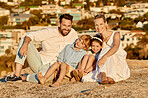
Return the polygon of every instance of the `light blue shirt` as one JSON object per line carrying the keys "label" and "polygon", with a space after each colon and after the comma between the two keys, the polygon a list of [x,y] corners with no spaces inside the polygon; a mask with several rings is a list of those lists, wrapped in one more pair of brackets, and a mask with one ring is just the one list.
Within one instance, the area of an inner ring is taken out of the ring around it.
{"label": "light blue shirt", "polygon": [[66,46],[60,53],[58,57],[58,61],[63,62],[61,63],[65,63],[71,66],[75,69],[76,69],[79,62],[80,62],[84,55],[86,55],[86,51],[82,49],[81,49],[77,51],[74,50],[74,44],[70,44],[66,45]]}

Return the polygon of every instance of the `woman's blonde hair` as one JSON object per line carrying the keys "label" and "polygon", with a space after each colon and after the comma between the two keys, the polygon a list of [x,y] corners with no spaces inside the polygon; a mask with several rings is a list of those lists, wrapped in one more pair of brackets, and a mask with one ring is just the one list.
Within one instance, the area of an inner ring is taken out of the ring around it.
{"label": "woman's blonde hair", "polygon": [[102,18],[104,20],[104,24],[106,22],[105,15],[102,13],[100,13],[96,15],[95,18],[95,19]]}
{"label": "woman's blonde hair", "polygon": [[78,37],[82,39],[84,44],[85,44],[85,46],[84,50],[87,50],[90,46],[91,36],[89,35],[80,35],[82,36]]}
{"label": "woman's blonde hair", "polygon": [[[100,13],[96,15],[95,18],[96,19],[102,18],[104,21],[104,23],[107,23],[105,16],[103,13]],[[106,29],[110,29],[111,28],[107,25],[106,24]]]}

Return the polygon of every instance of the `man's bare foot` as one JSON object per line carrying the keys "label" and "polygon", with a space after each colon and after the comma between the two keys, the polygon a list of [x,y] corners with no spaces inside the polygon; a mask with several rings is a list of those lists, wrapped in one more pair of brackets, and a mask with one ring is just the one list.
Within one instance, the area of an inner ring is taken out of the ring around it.
{"label": "man's bare foot", "polygon": [[46,79],[42,74],[42,72],[39,72],[37,75],[37,77],[42,85],[43,84],[44,84],[46,80]]}
{"label": "man's bare foot", "polygon": [[105,72],[100,72],[101,76],[101,81],[102,79],[101,84],[108,84],[109,83],[107,79],[106,74]]}
{"label": "man's bare foot", "polygon": [[57,87],[61,86],[61,82],[56,82],[53,84],[49,86],[51,87]]}
{"label": "man's bare foot", "polygon": [[107,79],[109,83],[110,84],[114,84],[115,82],[113,78],[107,77]]}
{"label": "man's bare foot", "polygon": [[25,82],[27,78],[27,76],[25,75],[21,76],[19,77],[21,77],[23,82]]}

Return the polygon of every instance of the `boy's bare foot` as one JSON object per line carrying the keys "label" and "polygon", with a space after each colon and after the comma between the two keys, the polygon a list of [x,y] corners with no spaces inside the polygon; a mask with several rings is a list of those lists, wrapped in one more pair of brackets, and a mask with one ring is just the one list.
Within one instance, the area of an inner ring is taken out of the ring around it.
{"label": "boy's bare foot", "polygon": [[78,75],[78,70],[74,70],[73,69],[72,74],[74,77],[76,81],[80,81],[80,79]]}
{"label": "boy's bare foot", "polygon": [[56,82],[53,84],[49,86],[51,87],[57,87],[61,86],[61,82]]}
{"label": "boy's bare foot", "polygon": [[108,84],[109,83],[107,79],[106,74],[105,72],[100,72],[101,76],[101,81],[102,79],[101,84]]}
{"label": "boy's bare foot", "polygon": [[114,84],[115,82],[112,78],[108,77],[107,78],[107,79],[109,83],[110,84]]}
{"label": "boy's bare foot", "polygon": [[37,75],[37,77],[42,85],[43,84],[44,84],[46,80],[44,76],[43,77],[42,72],[39,72]]}
{"label": "boy's bare foot", "polygon": [[70,80],[71,84],[72,83],[76,82],[75,78],[73,76]]}
{"label": "boy's bare foot", "polygon": [[80,79],[81,80],[83,76],[84,73],[80,71],[78,71],[78,75]]}

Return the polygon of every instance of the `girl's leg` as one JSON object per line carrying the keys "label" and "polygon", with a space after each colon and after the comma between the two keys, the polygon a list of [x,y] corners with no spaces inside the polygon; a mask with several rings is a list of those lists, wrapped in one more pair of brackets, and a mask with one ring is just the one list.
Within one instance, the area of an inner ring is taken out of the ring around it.
{"label": "girl's leg", "polygon": [[94,66],[93,66],[95,62],[96,62],[95,57],[94,55],[90,55],[88,59],[88,61],[86,66],[84,70],[87,72],[89,72],[93,70],[94,68]]}
{"label": "girl's leg", "polygon": [[69,67],[69,65],[65,63],[62,63],[60,66],[60,74],[58,80],[53,84],[50,86],[56,87],[60,86],[62,82],[62,81],[65,76],[67,72],[67,70]]}
{"label": "girl's leg", "polygon": [[49,69],[43,77],[42,71],[41,73],[40,71],[37,75],[38,78],[41,84],[44,84],[49,77],[59,68],[60,64],[57,62],[53,64]]}

